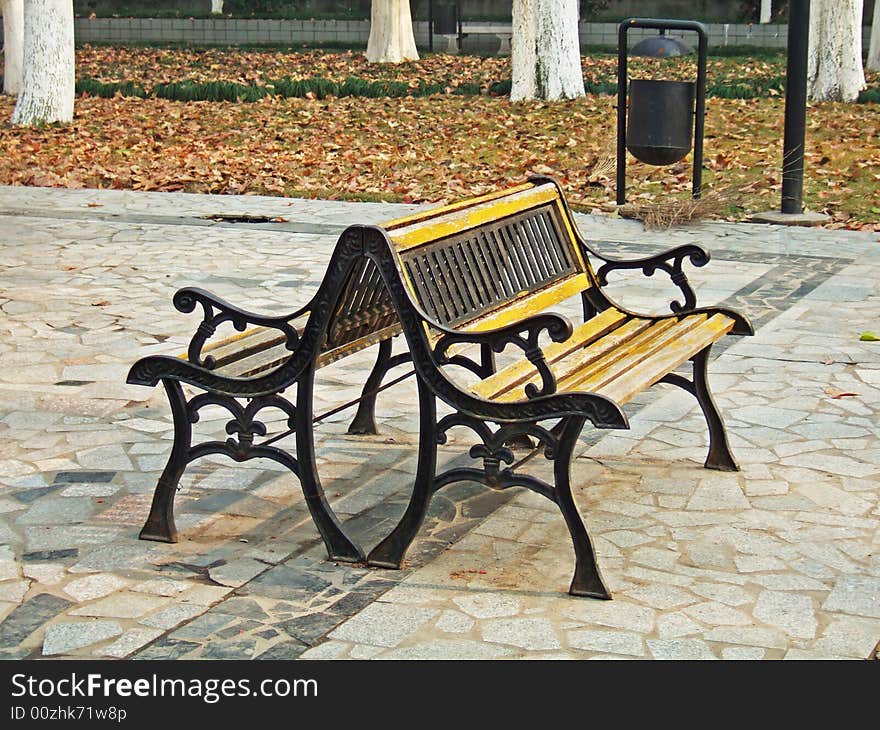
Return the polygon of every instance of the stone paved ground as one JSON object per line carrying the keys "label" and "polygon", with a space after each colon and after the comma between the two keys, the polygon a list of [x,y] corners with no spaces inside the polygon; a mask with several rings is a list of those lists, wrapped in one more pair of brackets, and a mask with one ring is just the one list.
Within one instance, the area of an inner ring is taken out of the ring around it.
{"label": "stone paved ground", "polygon": [[[662,387],[628,406],[633,428],[622,433],[585,433],[575,468],[578,500],[616,600],[605,602],[567,596],[573,556],[562,520],[553,505],[530,493],[459,485],[441,492],[402,572],[373,570],[326,561],[295,480],[272,464],[204,460],[190,468],[177,499],[181,542],[169,546],[135,539],[171,444],[170,414],[161,392],[123,384],[127,369],[138,356],[181,351],[196,322],[171,308],[171,295],[180,285],[200,285],[251,309],[282,312],[305,302],[316,287],[338,233],[349,223],[382,221],[413,206],[140,193],[0,188],[0,653],[1,657],[216,658],[868,658],[880,640],[880,422],[880,344],[857,341],[860,330],[880,330],[880,246],[875,235],[715,222],[646,236],[634,222],[580,215],[582,230],[606,250],[632,254],[696,240],[712,248],[713,263],[693,273],[702,303],[726,302],[750,314],[758,335],[727,343],[711,366],[711,379],[743,469],[738,475],[705,471],[705,425],[687,394]],[[414,469],[415,389],[411,379],[380,396],[381,436],[346,437],[346,412],[329,418],[317,429],[321,475],[334,506],[361,542],[370,546],[388,532],[402,510]],[[362,353],[320,372],[318,412],[355,396],[373,353]],[[615,292],[633,308],[651,307],[665,292],[659,282],[636,275],[614,283]],[[205,219],[216,214],[280,217],[284,222],[236,224]],[[465,436],[446,444],[441,459],[467,461]],[[204,434],[223,432],[219,414],[198,424]],[[546,477],[548,465],[531,462]]]}

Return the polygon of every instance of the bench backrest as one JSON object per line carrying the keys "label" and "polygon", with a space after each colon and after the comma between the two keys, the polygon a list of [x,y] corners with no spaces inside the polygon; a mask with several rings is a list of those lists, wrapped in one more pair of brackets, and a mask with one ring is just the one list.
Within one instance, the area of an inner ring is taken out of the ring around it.
{"label": "bench backrest", "polygon": [[[426,313],[444,325],[477,330],[500,326],[546,308],[588,288],[592,279],[560,192],[552,181],[526,184],[388,222],[382,226],[391,241],[412,295]],[[366,258],[353,269],[332,317],[322,360],[333,360],[399,332],[395,310],[376,267]]]}

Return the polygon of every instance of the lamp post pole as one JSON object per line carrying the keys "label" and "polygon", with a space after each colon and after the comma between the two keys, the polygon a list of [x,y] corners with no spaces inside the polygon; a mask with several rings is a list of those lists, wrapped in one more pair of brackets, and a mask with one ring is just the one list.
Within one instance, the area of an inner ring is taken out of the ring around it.
{"label": "lamp post pole", "polygon": [[806,121],[808,47],[810,16],[810,0],[790,0],[787,46],[787,65],[782,180],[781,210],[782,214],[801,214],[803,209],[804,152]]}
{"label": "lamp post pole", "polygon": [[791,0],[789,6],[787,46],[787,62],[782,171],[781,209],[751,215],[751,221],[767,223],[808,226],[818,225],[828,220],[828,216],[818,213],[804,211],[803,199],[805,138],[806,124],[808,52],[809,46],[810,0]]}

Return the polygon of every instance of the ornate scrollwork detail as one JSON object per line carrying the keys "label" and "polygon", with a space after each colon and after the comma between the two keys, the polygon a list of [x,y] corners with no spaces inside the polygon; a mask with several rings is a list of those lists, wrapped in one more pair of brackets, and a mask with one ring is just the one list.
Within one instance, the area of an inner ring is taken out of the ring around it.
{"label": "ornate scrollwork detail", "polygon": [[187,405],[187,417],[192,424],[199,422],[201,409],[209,405],[217,405],[227,410],[233,418],[225,424],[225,431],[231,437],[226,440],[225,444],[231,456],[240,461],[249,458],[255,446],[254,441],[256,436],[267,436],[268,430],[264,422],[257,419],[257,414],[267,408],[278,408],[287,415],[287,425],[289,429],[296,429],[296,410],[294,405],[279,395],[252,398],[245,407],[232,397],[210,393],[203,393],[192,398]]}
{"label": "ornate scrollwork detail", "polygon": [[[442,418],[436,426],[437,444],[446,444],[448,430],[456,426],[466,427],[475,433],[482,442],[471,447],[469,453],[471,458],[482,459],[485,482],[492,488],[500,489],[503,482],[512,484],[511,478],[515,476],[513,470],[508,467],[515,462],[514,452],[506,445],[517,437],[524,435],[532,436],[545,446],[545,457],[553,461],[559,444],[558,438],[553,432],[534,423],[516,423],[504,424],[494,430],[483,420],[461,413],[453,413]],[[508,466],[502,468],[502,463]]]}
{"label": "ornate scrollwork detail", "polygon": [[291,314],[278,317],[261,315],[244,310],[229,303],[202,289],[195,287],[185,287],[176,292],[173,299],[175,308],[184,313],[192,313],[199,304],[203,310],[203,319],[189,343],[187,354],[189,362],[210,370],[216,366],[215,358],[210,355],[202,356],[202,350],[206,342],[213,336],[220,325],[228,321],[238,331],[244,331],[248,325],[252,325],[278,329],[285,336],[285,347],[291,352],[295,351],[299,342],[299,335],[289,321],[309,310],[300,310]]}
{"label": "ornate scrollwork detail", "polygon": [[675,300],[670,303],[671,312],[678,313],[693,310],[696,306],[696,295],[682,267],[686,259],[695,267],[705,266],[710,260],[710,253],[699,245],[688,244],[648,257],[625,260],[603,256],[587,246],[588,252],[606,262],[596,272],[599,284],[603,286],[607,284],[607,276],[609,272],[620,269],[640,269],[644,275],[651,276],[658,270],[666,272],[675,286],[680,290],[684,299],[684,303]]}
{"label": "ornate scrollwork detail", "polygon": [[[461,360],[466,358],[460,355],[450,358],[447,353],[452,345],[460,343],[488,344],[494,352],[500,353],[510,344],[517,346],[523,351],[526,357],[536,368],[543,382],[540,389],[533,383],[528,383],[525,388],[526,396],[530,399],[556,392],[556,379],[545,358],[539,343],[541,333],[546,331],[553,342],[562,342],[571,336],[573,329],[571,322],[564,316],[553,313],[543,313],[503,327],[491,330],[476,332],[460,332],[444,328],[441,336],[434,348],[434,356],[438,364],[462,364]],[[479,373],[482,368],[480,364],[470,361],[473,370]]]}

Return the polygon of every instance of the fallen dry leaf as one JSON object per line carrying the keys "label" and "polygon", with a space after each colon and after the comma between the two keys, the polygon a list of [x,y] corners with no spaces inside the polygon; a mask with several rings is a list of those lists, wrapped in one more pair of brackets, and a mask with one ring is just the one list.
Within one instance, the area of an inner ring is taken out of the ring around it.
{"label": "fallen dry leaf", "polygon": [[826,388],[824,392],[833,399],[839,399],[845,397],[850,397],[860,395],[858,393],[849,391],[839,391],[833,388],[828,387],[830,388]]}

